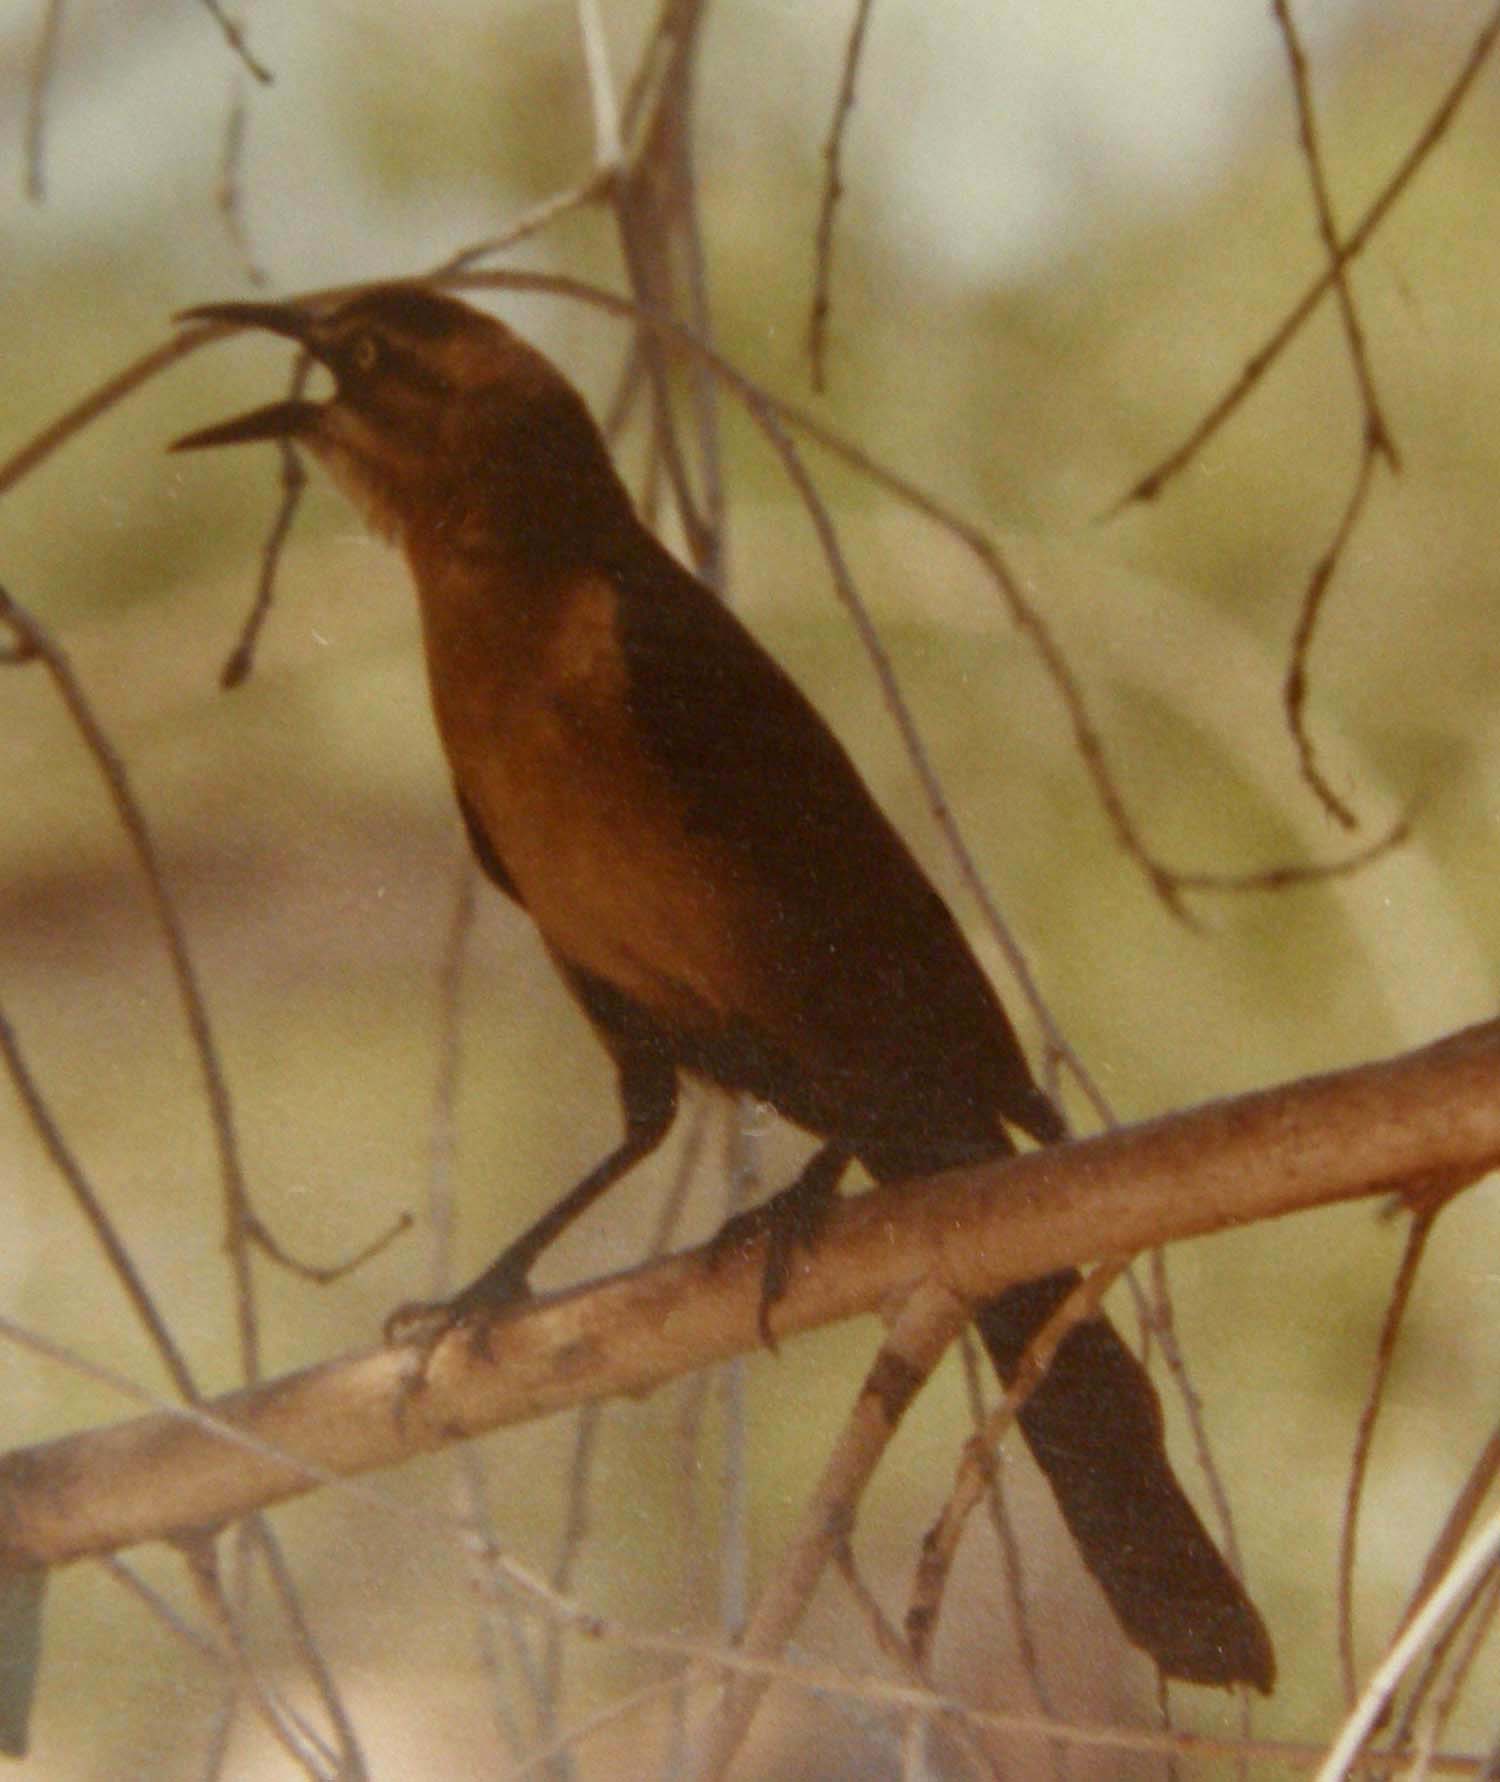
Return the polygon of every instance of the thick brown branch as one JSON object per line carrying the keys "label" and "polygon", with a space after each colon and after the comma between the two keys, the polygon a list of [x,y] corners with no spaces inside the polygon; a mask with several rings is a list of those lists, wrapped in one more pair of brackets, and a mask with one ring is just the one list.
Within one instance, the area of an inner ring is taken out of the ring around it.
{"label": "thick brown branch", "polygon": [[[972,1301],[1079,1259],[1118,1254],[1396,1187],[1440,1172],[1472,1180],[1500,1163],[1500,1022],[1489,1022],[1400,1057],[1243,1096],[1059,1148],[867,1194],[840,1208],[776,1309],[778,1337],[873,1310],[927,1278]],[[460,1336],[433,1355],[424,1385],[414,1388],[411,1352],[385,1349],[340,1359],[216,1401],[214,1428],[197,1408],[169,1411],[12,1453],[0,1461],[0,1565],[54,1564],[234,1519],[252,1510],[503,1425],[617,1394],[636,1394],[756,1346],[762,1259],[758,1251],[726,1257],[692,1251],[537,1303],[494,1328],[486,1361]]]}

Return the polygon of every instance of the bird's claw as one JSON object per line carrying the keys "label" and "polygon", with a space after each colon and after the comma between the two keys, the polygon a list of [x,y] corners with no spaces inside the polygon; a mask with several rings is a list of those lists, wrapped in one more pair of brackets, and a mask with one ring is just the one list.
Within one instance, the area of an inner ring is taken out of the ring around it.
{"label": "bird's claw", "polygon": [[433,1354],[449,1335],[466,1332],[472,1354],[483,1361],[491,1359],[490,1338],[495,1324],[506,1314],[527,1302],[532,1297],[525,1276],[491,1270],[449,1300],[429,1302],[415,1301],[398,1306],[383,1323],[383,1338],[388,1347],[407,1347],[416,1351],[420,1359],[419,1383],[424,1383]]}
{"label": "bird's claw", "polygon": [[812,1249],[836,1198],[837,1175],[823,1161],[821,1153],[795,1182],[760,1205],[730,1218],[710,1242],[710,1256],[715,1261],[766,1240],[757,1326],[762,1344],[774,1352],[777,1346],[770,1322],[771,1313],[789,1286],[795,1253]]}

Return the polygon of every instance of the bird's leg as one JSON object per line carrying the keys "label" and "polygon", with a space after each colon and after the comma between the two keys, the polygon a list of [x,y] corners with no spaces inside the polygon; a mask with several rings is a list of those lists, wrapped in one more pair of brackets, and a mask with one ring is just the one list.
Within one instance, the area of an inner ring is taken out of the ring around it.
{"label": "bird's leg", "polygon": [[625,1139],[494,1261],[483,1273],[448,1301],[402,1305],[387,1319],[383,1332],[389,1344],[415,1343],[430,1349],[446,1333],[461,1326],[472,1329],[477,1346],[484,1351],[486,1328],[495,1316],[530,1297],[528,1275],[541,1254],[580,1216],[618,1180],[659,1145],[672,1125],[676,1109],[677,1087],[675,1070],[655,1055],[618,1054],[620,1095],[626,1123]]}
{"label": "bird's leg", "polygon": [[759,1335],[766,1346],[775,1349],[769,1315],[786,1290],[794,1251],[811,1248],[836,1197],[838,1184],[851,1159],[851,1152],[832,1141],[816,1151],[792,1183],[763,1203],[729,1219],[712,1241],[715,1253],[744,1248],[764,1237],[766,1244],[758,1319]]}

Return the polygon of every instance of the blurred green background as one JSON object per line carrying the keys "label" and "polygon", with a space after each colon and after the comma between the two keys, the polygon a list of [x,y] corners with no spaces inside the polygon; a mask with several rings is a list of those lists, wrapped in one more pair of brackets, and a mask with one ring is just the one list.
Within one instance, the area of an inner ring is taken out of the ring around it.
{"label": "blurred green background", "polygon": [[[1332,305],[1168,495],[1106,524],[1097,518],[1200,416],[1318,268],[1319,252],[1281,52],[1265,7],[876,7],[846,148],[825,417],[1000,540],[1077,673],[1142,833],[1165,861],[1211,871],[1338,855],[1420,801],[1412,843],[1362,875],[1283,895],[1197,902],[1198,930],[1171,920],[1112,840],[1047,679],[965,551],[884,494],[815,456],[815,470],[960,821],[1064,1028],[1126,1119],[1399,1048],[1491,1013],[1500,954],[1494,516],[1500,388],[1493,69],[1354,273],[1361,317],[1403,474],[1382,476],[1342,565],[1314,655],[1310,725],[1363,836],[1339,834],[1298,783],[1278,693],[1300,592],[1335,528],[1357,466],[1362,416]],[[443,941],[464,849],[429,720],[405,571],[328,488],[311,488],[250,684],[217,690],[277,496],[272,453],[167,459],[166,441],[276,391],[285,354],[251,341],[199,355],[128,400],[3,500],[0,579],[61,638],[147,809],[208,992],[257,1206],[290,1249],[324,1261],[355,1249],[428,1194]],[[418,271],[588,173],[592,131],[572,7],[446,1],[411,10],[346,4],[256,9],[249,34],[275,85],[246,82],[205,10],[153,4],[65,15],[47,121],[45,203],[24,202],[21,121],[39,8],[1,7],[4,438],[8,451],[166,333],[173,310],[250,289],[215,197],[233,95],[247,103],[242,209],[254,260],[278,292]],[[96,778],[40,671],[0,674],[0,993],[43,1085],[209,1389],[234,1384],[233,1317],[212,1148],[192,1059],[140,881]],[[1264,1728],[1314,1740],[1334,1723],[1333,1549],[1355,1418],[1403,1229],[1360,1206],[1185,1248],[1171,1257],[1181,1325],[1283,1670]],[[822,155],[848,16],[760,3],[717,9],[702,44],[698,171],[715,328],[729,358],[779,392],[810,401],[804,343]],[[379,1775],[487,1774],[495,1750],[463,1556],[436,1534],[423,1550],[404,1521],[327,1493],[277,1516]],[[465,1004],[458,1130],[459,1272],[477,1267],[614,1139],[611,1073],[518,916],[482,891]],[[1488,1187],[1449,1211],[1435,1238],[1382,1423],[1361,1564],[1362,1651],[1376,1650],[1492,1417],[1500,1335],[1499,1215]],[[967,924],[974,917],[775,459],[726,402],[732,596],[833,722]],[[91,1567],[55,1579],[34,1765],[45,1776],[196,1775],[219,1690],[213,1673]],[[608,1413],[580,1594],[631,1623],[711,1633],[724,1445],[717,1400],[675,1393]],[[1348,3],[1306,21],[1324,148],[1341,221],[1353,222],[1428,119],[1484,16],[1477,4]],[[3,1313],[163,1390],[159,1369],[8,1091],[0,1091]],[[751,1536],[756,1563],[772,1560],[847,1408],[874,1334],[851,1327],[748,1364]],[[1060,1705],[1096,1718],[1149,1711],[1151,1692],[1020,1477]],[[392,1304],[428,1290],[432,1240],[420,1230],[326,1291],[260,1269],[270,1369],[369,1343]],[[898,1605],[916,1537],[946,1489],[965,1415],[956,1368],[922,1400],[877,1488],[861,1538],[871,1574]],[[571,1429],[560,1421],[481,1444],[505,1547],[545,1570],[557,1537]],[[946,1682],[1019,1703],[994,1557],[977,1532],[941,1661]],[[7,1447],[125,1414],[120,1399],[58,1366],[6,1348]],[[547,1264],[559,1283],[626,1263],[645,1242],[680,1139]],[[616,322],[531,297],[498,305],[603,404],[624,343]],[[765,1775],[895,1774],[874,1727],[823,1717],[794,1756],[767,1733]],[[592,211],[527,245],[515,262],[621,282],[613,223]],[[582,1657],[575,1712],[657,1673],[614,1650]],[[826,1590],[807,1646],[874,1668],[838,1590]],[[452,1459],[381,1480],[396,1499],[452,1508]],[[606,7],[617,73],[631,68],[650,9]],[[283,1775],[286,1760],[245,1731],[225,1774]],[[640,1749],[590,1746],[582,1773],[637,1773]],[[706,1169],[692,1232],[722,1217],[722,1188]],[[1477,1687],[1451,1738],[1493,1737]],[[141,1568],[179,1598],[178,1562],[151,1553]],[[770,1134],[762,1167],[774,1184],[796,1141]],[[1233,1731],[1230,1703],[1189,1703],[1204,1726]]]}

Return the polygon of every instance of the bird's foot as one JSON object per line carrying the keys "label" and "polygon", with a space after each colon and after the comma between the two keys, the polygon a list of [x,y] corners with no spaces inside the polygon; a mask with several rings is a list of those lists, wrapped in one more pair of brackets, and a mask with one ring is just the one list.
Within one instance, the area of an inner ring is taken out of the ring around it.
{"label": "bird's foot", "polygon": [[446,1301],[410,1302],[397,1307],[384,1322],[383,1335],[387,1346],[414,1348],[420,1355],[420,1377],[424,1380],[433,1354],[443,1340],[456,1332],[466,1332],[473,1353],[486,1361],[490,1358],[490,1335],[496,1323],[507,1313],[527,1303],[532,1298],[524,1267],[504,1257],[459,1293]]}
{"label": "bird's foot", "polygon": [[710,1242],[714,1258],[747,1249],[764,1239],[766,1244],[757,1323],[762,1342],[773,1351],[776,1347],[769,1316],[789,1285],[794,1255],[812,1248],[836,1199],[838,1182],[848,1164],[848,1155],[830,1146],[818,1152],[790,1185],[759,1205],[729,1219]]}

